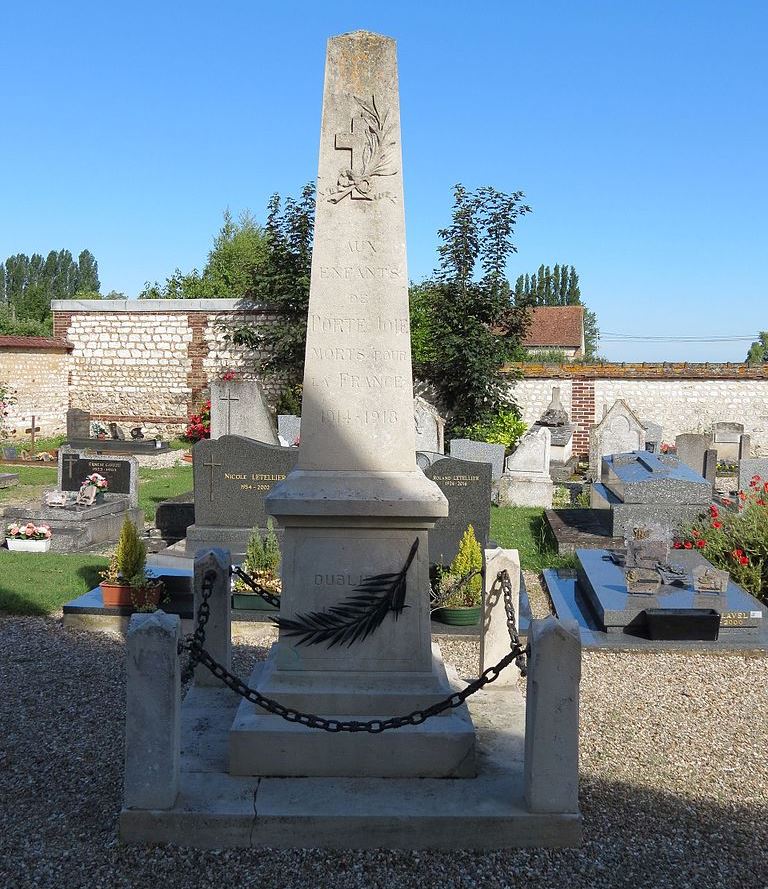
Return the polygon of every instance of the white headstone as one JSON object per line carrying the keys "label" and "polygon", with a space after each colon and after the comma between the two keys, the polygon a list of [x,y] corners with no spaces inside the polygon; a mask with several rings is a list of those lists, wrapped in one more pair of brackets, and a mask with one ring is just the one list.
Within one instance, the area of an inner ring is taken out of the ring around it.
{"label": "white headstone", "polygon": [[416,446],[418,451],[444,453],[444,433],[445,421],[434,406],[420,396],[414,396],[414,403]]}
{"label": "white headstone", "polygon": [[516,449],[506,460],[505,473],[513,475],[518,474],[548,476],[551,444],[551,434],[548,427],[539,427],[525,433],[519,441]]}
{"label": "white headstone", "polygon": [[602,457],[610,454],[631,452],[645,449],[646,435],[644,426],[635,413],[623,399],[618,399],[605,414],[601,422],[592,427],[590,434],[590,474],[593,479],[599,478]]}
{"label": "white headstone", "polygon": [[535,506],[552,509],[553,483],[549,473],[551,449],[551,435],[549,427],[534,427],[521,438],[514,453],[507,458],[504,472],[499,483],[499,506]]}
{"label": "white headstone", "polygon": [[250,380],[234,381],[217,380],[211,382],[211,438],[216,439],[225,435],[237,435],[272,444],[278,444],[278,439],[270,411],[260,385],[257,381]]}

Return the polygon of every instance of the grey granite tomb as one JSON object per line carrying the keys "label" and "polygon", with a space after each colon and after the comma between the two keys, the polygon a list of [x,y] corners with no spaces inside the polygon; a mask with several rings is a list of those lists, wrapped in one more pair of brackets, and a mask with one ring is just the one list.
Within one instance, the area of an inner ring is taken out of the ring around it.
{"label": "grey granite tomb", "polygon": [[492,484],[490,464],[459,460],[453,457],[445,457],[429,465],[423,472],[427,477],[436,483],[448,501],[448,516],[438,519],[429,533],[430,564],[449,565],[456,556],[461,539],[469,524],[473,525],[475,535],[483,550],[487,546],[490,532],[491,488]]}
{"label": "grey granite tomb", "polygon": [[468,439],[451,439],[450,444],[450,456],[458,459],[491,464],[492,470],[492,478],[495,483],[500,479],[504,470],[505,449],[503,445],[476,441]]}
{"label": "grey granite tomb", "polygon": [[231,550],[233,557],[243,556],[253,527],[266,528],[265,498],[277,483],[283,480],[294,467],[298,457],[298,450],[264,443],[238,436],[223,436],[219,439],[199,441],[193,449],[195,523],[187,528],[186,551],[193,554],[198,549],[211,546],[223,546]]}
{"label": "grey granite tomb", "polygon": [[706,451],[711,448],[712,436],[706,433],[683,433],[675,437],[676,454],[679,460],[700,475],[704,475],[705,469],[705,459]]}
{"label": "grey granite tomb", "polygon": [[644,451],[636,451],[631,453],[610,455],[602,457],[600,481],[591,486],[591,508],[609,511],[608,534],[613,537],[620,537],[630,533],[635,525],[655,523],[674,529],[706,512],[712,498],[712,487],[708,481],[671,455],[654,454]]}
{"label": "grey granite tomb", "polygon": [[276,445],[278,440],[272,416],[259,383],[254,380],[216,380],[211,383],[211,438],[216,439],[225,435],[237,435]]}

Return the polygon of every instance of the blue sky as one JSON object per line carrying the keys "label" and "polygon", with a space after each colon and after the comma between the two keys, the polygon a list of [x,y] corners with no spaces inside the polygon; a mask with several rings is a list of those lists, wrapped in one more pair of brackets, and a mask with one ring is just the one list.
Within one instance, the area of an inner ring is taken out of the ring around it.
{"label": "blue sky", "polygon": [[[261,219],[270,193],[295,194],[316,172],[326,37],[363,27],[398,39],[410,276],[419,280],[436,264],[437,229],[448,223],[453,183],[523,191],[534,212],[519,223],[509,277],[557,262],[576,265],[583,295],[605,332],[649,336],[751,335],[768,326],[766,298],[768,184],[766,179],[768,2],[647,2],[365,3],[147,2],[126,3],[5,3],[0,10],[0,78],[4,127],[0,145],[0,259],[12,253],[91,249],[99,263],[102,289],[137,294],[144,282],[203,265],[226,206],[236,214],[247,208]],[[612,360],[743,360],[748,343],[606,343],[600,350]]]}

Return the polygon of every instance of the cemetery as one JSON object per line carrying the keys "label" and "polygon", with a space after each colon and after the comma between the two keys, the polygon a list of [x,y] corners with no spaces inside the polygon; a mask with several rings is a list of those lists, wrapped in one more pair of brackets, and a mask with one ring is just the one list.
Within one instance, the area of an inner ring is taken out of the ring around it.
{"label": "cemetery", "polygon": [[[317,174],[302,275],[305,303],[282,292],[287,252],[257,298],[167,297],[53,300],[51,345],[28,343],[37,389],[4,381],[3,347],[17,359],[25,336],[0,337],[0,676],[9,704],[2,726],[0,792],[17,822],[0,815],[0,885],[151,885],[491,886],[764,885],[768,772],[768,434],[755,407],[768,399],[768,372],[757,367],[620,365],[585,358],[585,310],[571,311],[560,364],[544,360],[558,341],[555,311],[537,311],[541,329],[526,332],[507,311],[480,325],[492,342],[504,335],[532,344],[528,361],[495,360],[481,388],[465,367],[440,388],[441,349],[477,338],[465,316],[499,284],[492,250],[511,253],[515,221],[529,211],[516,195],[456,189],[453,228],[441,229],[436,294],[462,293],[458,335],[444,317],[440,343],[425,348],[408,272],[405,194],[411,186],[401,127],[397,44],[394,38],[361,29],[327,39]],[[449,273],[470,216],[479,247],[468,272]],[[295,249],[297,230],[282,244],[277,202],[271,205],[271,250]],[[283,298],[291,300],[289,332],[279,314]]]}

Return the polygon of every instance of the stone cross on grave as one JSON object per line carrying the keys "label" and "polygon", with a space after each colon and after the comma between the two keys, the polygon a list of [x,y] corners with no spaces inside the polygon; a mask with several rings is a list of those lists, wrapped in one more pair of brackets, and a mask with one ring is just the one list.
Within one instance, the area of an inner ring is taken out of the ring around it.
{"label": "stone cross on grave", "polygon": [[351,133],[339,133],[335,135],[335,149],[350,151],[350,167],[354,176],[360,175],[363,171],[363,154],[368,142],[368,125],[363,116],[359,115],[352,118]]}
{"label": "stone cross on grave", "polygon": [[213,457],[211,456],[208,462],[202,463],[202,466],[210,468],[209,489],[209,497],[210,501],[213,501],[214,467],[220,467],[224,464],[217,463],[213,461]]}
{"label": "stone cross on grave", "polygon": [[30,428],[26,428],[25,433],[31,435],[31,446],[33,451],[34,451],[36,439],[36,433],[40,431],[40,426],[36,426],[36,419],[35,415],[32,415]]}
{"label": "stone cross on grave", "polygon": [[234,396],[229,388],[227,388],[226,393],[220,396],[219,401],[226,403],[226,427],[225,434],[231,434],[231,402],[240,400],[238,396]]}

